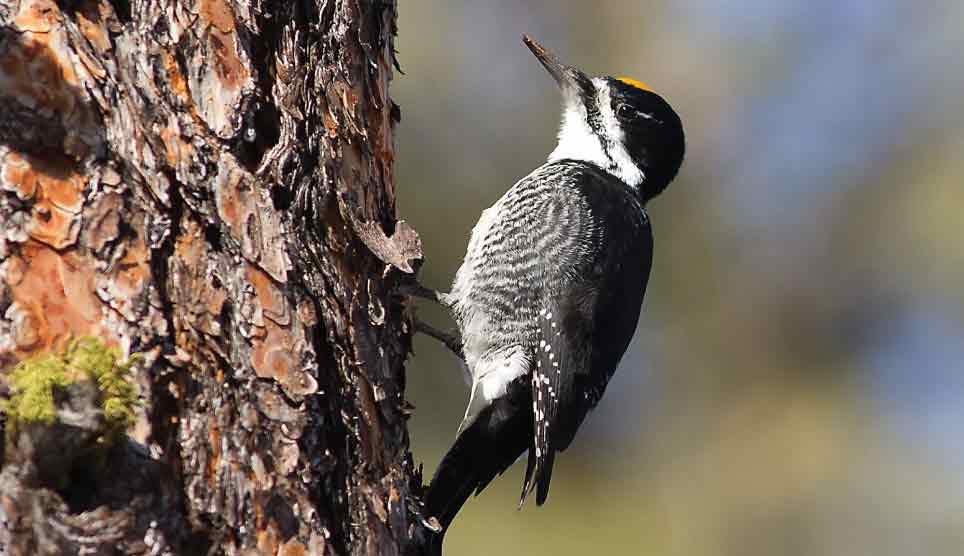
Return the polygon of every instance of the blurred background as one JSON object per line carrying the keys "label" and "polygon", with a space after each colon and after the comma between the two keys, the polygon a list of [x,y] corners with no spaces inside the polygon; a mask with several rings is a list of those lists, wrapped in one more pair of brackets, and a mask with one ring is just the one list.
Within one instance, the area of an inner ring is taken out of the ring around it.
{"label": "blurred background", "polygon": [[[403,116],[398,131],[397,179],[401,214],[419,230],[427,254],[422,283],[448,290],[478,216],[512,184],[542,162],[554,145],[560,102],[554,83],[519,40],[526,31],[587,73],[635,76],[663,94],[681,114],[687,134],[687,159],[678,180],[648,206],[656,237],[655,263],[637,334],[601,404],[557,463],[548,505],[516,511],[524,465],[517,465],[466,506],[446,539],[447,554],[842,555],[964,554],[964,182],[964,3],[879,0],[745,1],[518,1],[458,2],[422,0],[401,5],[397,46],[403,71],[391,85]],[[452,440],[468,397],[454,356],[423,335],[408,368],[413,450],[428,480]],[[451,324],[435,307],[421,303],[420,317],[445,328]]]}

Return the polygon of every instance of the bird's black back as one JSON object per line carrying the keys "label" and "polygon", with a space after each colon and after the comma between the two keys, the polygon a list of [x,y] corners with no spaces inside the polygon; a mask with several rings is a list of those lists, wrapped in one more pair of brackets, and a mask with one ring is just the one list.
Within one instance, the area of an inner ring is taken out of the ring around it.
{"label": "bird's black back", "polygon": [[530,454],[523,497],[530,487],[538,484],[537,503],[543,503],[548,492],[554,454],[568,447],[589,410],[596,405],[634,333],[652,261],[652,235],[639,192],[595,165],[580,161],[562,160],[546,164],[515,185],[493,208],[492,222],[484,237],[473,237],[465,263],[474,265],[454,290],[457,316],[473,315],[490,328],[460,323],[467,346],[481,345],[485,355],[505,350],[523,350],[531,367],[528,373],[513,380],[502,397],[493,400],[467,422],[433,477],[426,499],[426,511],[447,527],[469,495],[480,491],[528,449]]}

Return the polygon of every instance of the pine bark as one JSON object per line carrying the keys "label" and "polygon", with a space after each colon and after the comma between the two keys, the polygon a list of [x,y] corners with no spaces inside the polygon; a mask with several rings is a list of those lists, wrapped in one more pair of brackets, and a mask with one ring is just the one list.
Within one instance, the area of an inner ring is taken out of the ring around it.
{"label": "pine bark", "polygon": [[[418,553],[422,524],[417,512],[421,479],[408,449],[403,364],[410,350],[411,323],[395,291],[422,258],[417,234],[396,215],[393,128],[400,115],[388,92],[393,72],[396,7],[390,0],[195,0],[24,0],[0,3],[0,369],[40,352],[61,349],[69,338],[90,334],[141,358],[135,367],[142,403],[137,429],[95,471],[64,460],[65,481],[44,482],[29,473],[29,455],[5,452],[0,480],[0,553],[8,555],[59,554],[181,554],[294,555]],[[55,432],[35,441],[50,452],[62,449],[71,434]]]}

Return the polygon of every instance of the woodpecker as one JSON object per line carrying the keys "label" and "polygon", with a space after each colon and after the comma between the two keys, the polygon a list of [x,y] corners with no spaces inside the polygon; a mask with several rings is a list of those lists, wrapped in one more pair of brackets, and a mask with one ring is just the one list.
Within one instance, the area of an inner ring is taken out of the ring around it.
{"label": "woodpecker", "polygon": [[547,498],[556,453],[567,449],[587,414],[599,401],[635,331],[652,262],[653,238],[645,204],[665,189],[678,172],[684,155],[684,135],[680,119],[668,103],[643,83],[629,78],[593,77],[560,62],[556,56],[526,35],[523,41],[559,85],[564,103],[557,144],[545,163],[511,187],[493,206],[484,211],[473,229],[462,266],[458,269],[451,292],[438,296],[451,310],[461,334],[463,356],[471,381],[470,399],[455,441],[436,471],[426,494],[426,510],[443,528],[436,538],[440,550],[442,536],[468,497],[479,492],[525,453],[529,452],[519,507],[534,490],[537,506]]}

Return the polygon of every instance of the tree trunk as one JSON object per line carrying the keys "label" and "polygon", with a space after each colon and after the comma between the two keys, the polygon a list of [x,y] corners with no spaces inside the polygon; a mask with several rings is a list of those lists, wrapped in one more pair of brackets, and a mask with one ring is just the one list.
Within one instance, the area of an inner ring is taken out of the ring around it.
{"label": "tree trunk", "polygon": [[[150,0],[23,0],[0,5],[0,367],[7,375],[16,362],[40,353],[62,351],[72,337],[97,336],[126,354],[139,353],[133,370],[141,398],[136,429],[98,465],[70,456],[82,426],[68,421],[65,403],[77,412],[100,410],[76,390],[59,399],[57,423],[9,434],[0,481],[0,554],[231,554],[246,555],[394,554],[419,552],[421,479],[408,450],[403,362],[410,350],[410,321],[394,291],[422,257],[418,236],[395,213],[393,126],[400,114],[388,93],[394,60],[395,6],[392,1]],[[36,474],[42,454],[58,453],[54,479]]]}

